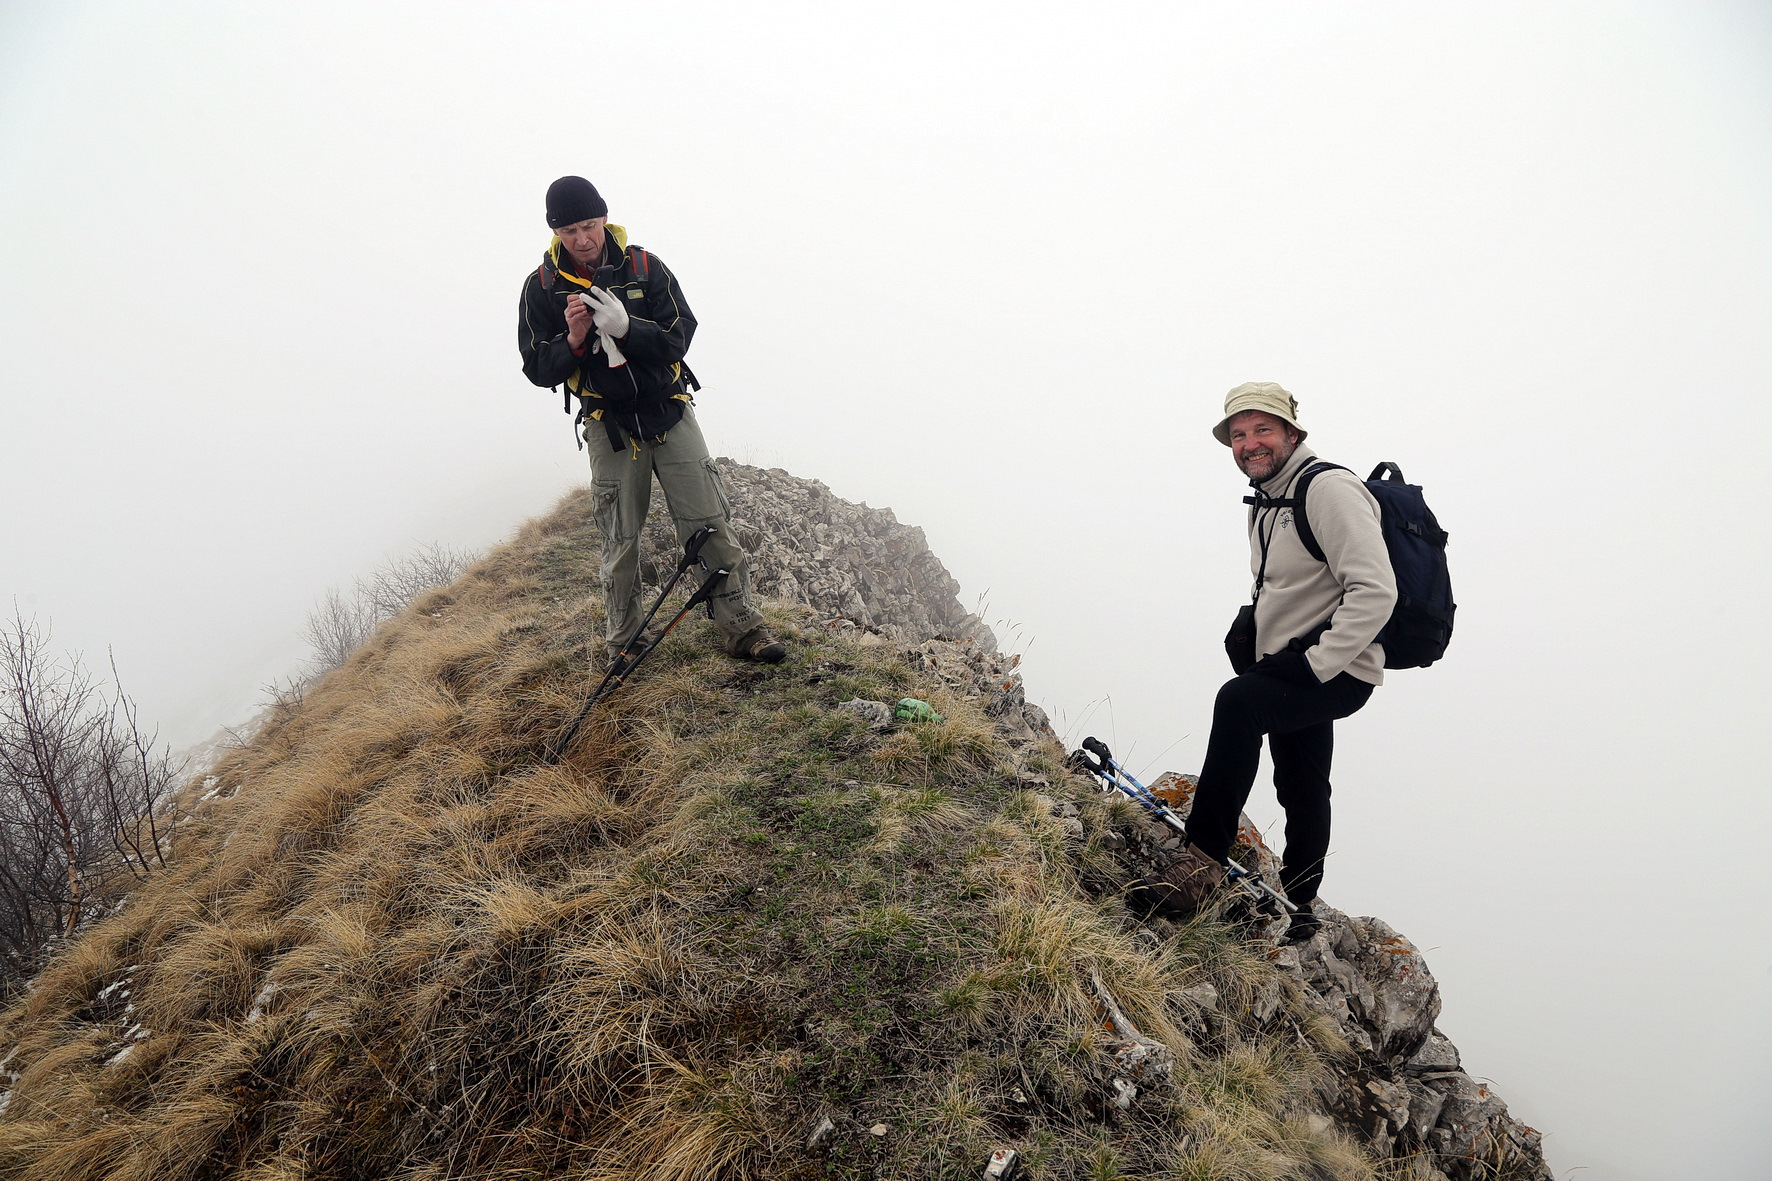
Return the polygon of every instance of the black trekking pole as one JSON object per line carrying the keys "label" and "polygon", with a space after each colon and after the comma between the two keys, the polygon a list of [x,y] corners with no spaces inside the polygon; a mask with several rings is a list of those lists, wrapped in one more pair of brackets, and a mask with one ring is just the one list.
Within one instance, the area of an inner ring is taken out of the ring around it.
{"label": "black trekking pole", "polygon": [[661,589],[651,608],[626,642],[623,649],[612,662],[604,677],[592,694],[593,701],[602,693],[611,680],[632,657],[629,646],[638,644],[645,631],[668,596],[686,572],[699,561],[699,553],[713,532],[712,527],[701,527],[684,542],[684,554],[671,577]]}
{"label": "black trekking pole", "polygon": [[[590,698],[592,704],[602,695],[611,680],[631,658],[627,646],[638,642],[668,596],[686,572],[699,561],[699,553],[713,533],[712,528],[704,526],[693,533],[684,543],[684,553],[671,577],[661,589],[651,608],[624,645],[623,651],[617,655]],[[555,748],[551,748],[546,762],[551,763],[557,761],[559,755],[585,716],[582,712],[575,720],[566,738]]]}
{"label": "black trekking pole", "polygon": [[[684,553],[672,576],[661,590],[653,605],[627,642],[631,645],[639,639],[677,583],[690,568],[699,562],[700,552],[715,530],[711,527],[705,526],[692,533],[684,543]],[[617,664],[630,654],[625,650],[617,657]]]}
{"label": "black trekking pole", "polygon": [[[1072,754],[1071,765],[1095,775],[1103,781],[1106,789],[1114,790],[1139,804],[1186,840],[1185,824],[1177,814],[1115,760],[1107,746],[1092,736],[1084,739],[1082,749]],[[1298,907],[1267,883],[1260,873],[1246,868],[1228,857],[1223,863],[1228,881],[1245,892],[1258,909],[1271,913],[1276,905],[1288,914],[1298,912]]]}
{"label": "black trekking pole", "polygon": [[[590,712],[601,699],[620,687],[646,657],[659,646],[675,627],[694,609],[710,599],[713,593],[730,572],[723,568],[711,572],[655,639],[632,655],[624,651],[574,718],[561,738],[550,746],[542,762],[550,765],[558,762]],[[678,576],[687,569],[687,562],[679,569]],[[650,622],[653,613],[649,613],[646,622]]]}

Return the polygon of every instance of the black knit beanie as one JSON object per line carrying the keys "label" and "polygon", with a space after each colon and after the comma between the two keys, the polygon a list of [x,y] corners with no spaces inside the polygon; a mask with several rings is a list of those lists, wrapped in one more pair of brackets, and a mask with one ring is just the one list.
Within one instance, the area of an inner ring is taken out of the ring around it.
{"label": "black knit beanie", "polygon": [[557,180],[549,187],[546,200],[547,222],[550,228],[557,229],[596,217],[607,217],[608,211],[606,203],[589,181],[577,176],[565,176]]}

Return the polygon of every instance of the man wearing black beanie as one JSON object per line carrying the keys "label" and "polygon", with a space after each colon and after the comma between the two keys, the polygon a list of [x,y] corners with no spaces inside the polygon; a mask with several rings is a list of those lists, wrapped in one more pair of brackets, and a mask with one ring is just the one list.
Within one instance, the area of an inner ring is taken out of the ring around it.
{"label": "man wearing black beanie", "polygon": [[693,413],[691,391],[700,388],[683,360],[697,325],[674,276],[656,256],[628,242],[625,227],[608,223],[607,203],[587,179],[568,175],[548,187],[546,220],[555,233],[538,269],[528,275],[520,298],[519,343],[525,375],[539,387],[565,386],[568,411],[575,396],[593,473],[596,518],[602,538],[602,579],[609,655],[613,659],[629,648],[643,615],[638,538],[648,510],[654,475],[664,492],[681,543],[703,526],[713,531],[701,552],[707,567],[731,572],[709,602],[731,655],[775,664],[786,656],[786,647],[771,633],[750,597],[749,559],[731,527],[724,490]]}

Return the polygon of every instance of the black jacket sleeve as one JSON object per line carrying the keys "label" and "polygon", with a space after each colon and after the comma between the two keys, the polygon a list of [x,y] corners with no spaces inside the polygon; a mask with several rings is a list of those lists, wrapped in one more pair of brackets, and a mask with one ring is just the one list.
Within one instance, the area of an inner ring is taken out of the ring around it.
{"label": "black jacket sleeve", "polygon": [[535,271],[531,270],[520,297],[518,340],[525,375],[534,385],[551,388],[565,382],[579,367],[581,359],[574,356],[568,343],[564,311],[554,305]]}
{"label": "black jacket sleeve", "polygon": [[644,302],[650,317],[642,317],[631,309],[629,332],[617,344],[626,356],[667,364],[682,360],[687,352],[697,324],[674,275],[657,256],[649,253],[650,266],[645,285],[646,295]]}

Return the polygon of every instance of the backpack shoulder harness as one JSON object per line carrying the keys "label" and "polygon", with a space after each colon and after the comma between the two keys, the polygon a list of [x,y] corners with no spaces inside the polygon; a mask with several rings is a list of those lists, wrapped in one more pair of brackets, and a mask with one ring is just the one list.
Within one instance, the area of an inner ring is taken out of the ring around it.
{"label": "backpack shoulder harness", "polygon": [[[599,395],[589,392],[588,383],[579,382],[576,390],[574,381],[570,380],[561,387],[564,413],[573,413],[572,401],[575,396],[581,401],[571,424],[579,450],[585,445],[579,428],[586,419],[602,420],[601,412],[592,408],[589,402]],[[677,380],[680,392],[674,396],[686,402],[692,400],[690,395],[701,390],[702,386],[684,359],[673,363],[673,377]],[[637,245],[630,245],[623,250],[635,280],[643,283],[650,277],[652,262],[649,253]],[[562,272],[545,256],[537,271],[543,293],[551,293]],[[604,425],[613,449],[619,451],[625,449],[620,435],[613,421],[605,421]],[[571,280],[582,285],[582,280]]]}
{"label": "backpack shoulder harness", "polygon": [[[1364,484],[1380,505],[1382,533],[1397,582],[1398,597],[1390,619],[1376,638],[1384,647],[1386,668],[1427,667],[1441,658],[1452,635],[1455,609],[1445,551],[1449,536],[1426,503],[1421,486],[1407,484],[1398,465],[1387,461],[1378,464]],[[1341,465],[1320,461],[1310,464],[1299,476],[1291,498],[1245,497],[1245,502],[1261,508],[1292,508],[1299,539],[1309,554],[1319,562],[1327,559],[1309,524],[1305,500],[1314,477],[1329,470],[1350,470]]]}

